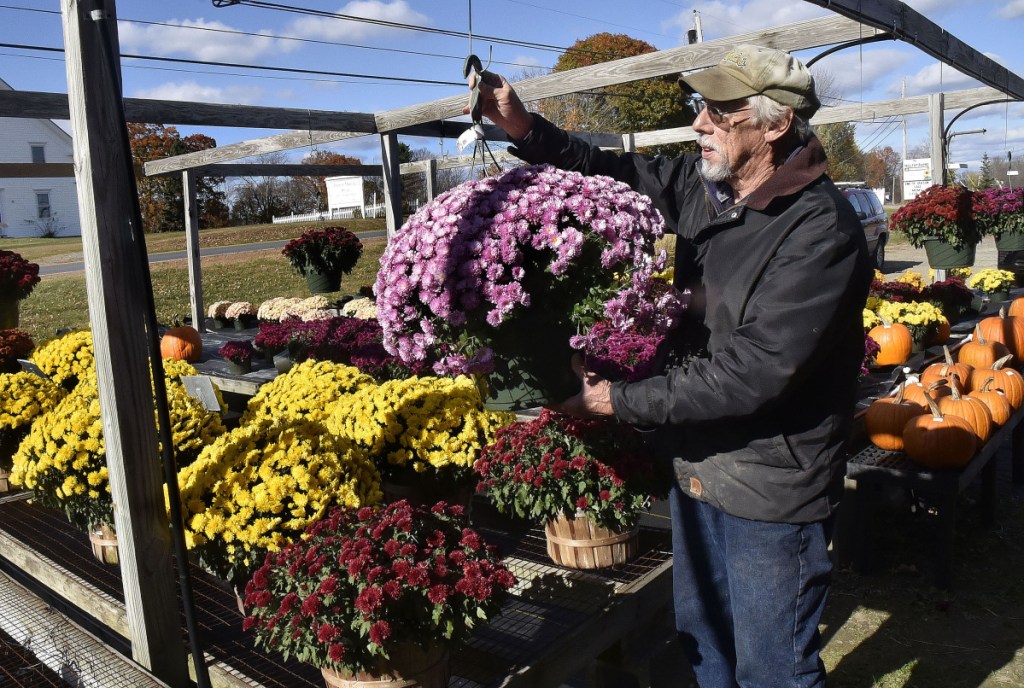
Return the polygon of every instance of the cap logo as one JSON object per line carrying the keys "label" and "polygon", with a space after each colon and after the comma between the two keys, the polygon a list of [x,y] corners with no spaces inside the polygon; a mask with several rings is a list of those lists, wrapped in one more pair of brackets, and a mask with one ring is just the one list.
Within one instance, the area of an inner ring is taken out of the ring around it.
{"label": "cap logo", "polygon": [[748,63],[748,56],[744,53],[738,50],[734,50],[726,53],[722,59],[722,62],[730,62],[740,68],[746,67]]}

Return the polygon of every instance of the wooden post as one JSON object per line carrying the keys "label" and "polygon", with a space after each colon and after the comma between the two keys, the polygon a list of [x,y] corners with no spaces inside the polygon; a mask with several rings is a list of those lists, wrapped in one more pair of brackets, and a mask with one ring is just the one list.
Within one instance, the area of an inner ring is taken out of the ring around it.
{"label": "wooden post", "polygon": [[397,135],[393,133],[381,134],[382,168],[384,195],[384,201],[387,223],[387,236],[389,240],[394,237],[402,223],[401,184],[398,155],[398,142]]}
{"label": "wooden post", "polygon": [[630,133],[631,134],[622,134],[622,145],[623,151],[627,153],[631,153],[636,152],[636,143],[634,134]]}
{"label": "wooden post", "polygon": [[94,11],[109,31],[112,55],[119,55],[114,0],[61,0],[63,27],[83,248],[102,420],[133,658],[171,686],[189,685],[173,572],[170,537],[163,494],[144,325],[145,292],[140,254],[130,231],[132,166],[121,143],[124,134],[118,104],[120,90],[110,72]]}
{"label": "wooden post", "polygon": [[930,143],[930,151],[933,183],[940,184],[945,184],[947,178],[946,165],[946,146],[943,138],[944,122],[944,93],[937,93],[928,95]]}
{"label": "wooden post", "polygon": [[425,173],[426,177],[426,199],[428,203],[434,199],[437,185],[437,171],[438,167],[436,159],[432,158],[428,160],[428,166]]}
{"label": "wooden post", "polygon": [[186,251],[188,258],[188,266],[190,301],[193,327],[200,332],[205,332],[205,310],[204,306],[201,276],[201,263],[199,239],[199,212],[197,200],[196,179],[196,173],[187,170],[182,172],[184,207],[184,215],[186,238]]}

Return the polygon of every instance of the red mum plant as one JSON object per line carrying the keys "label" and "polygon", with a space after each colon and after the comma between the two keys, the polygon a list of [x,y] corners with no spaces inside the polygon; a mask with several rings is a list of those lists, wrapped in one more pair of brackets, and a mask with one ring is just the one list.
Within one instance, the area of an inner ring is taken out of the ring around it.
{"label": "red mum plant", "polygon": [[355,234],[343,227],[332,226],[321,229],[308,229],[297,238],[290,241],[284,246],[282,252],[289,260],[293,268],[301,275],[305,276],[311,273],[332,273],[336,272],[347,274],[353,269],[361,256],[363,248],[362,243]]}
{"label": "red mum plant", "polygon": [[39,274],[39,266],[24,259],[20,254],[5,250],[0,250],[0,294],[13,294],[19,300],[28,297],[40,280]]}
{"label": "red mum plant", "polygon": [[572,519],[579,514],[587,516],[595,525],[613,529],[632,529],[656,497],[668,492],[669,478],[661,474],[644,445],[642,434],[631,426],[610,421],[591,421],[572,418],[544,409],[538,418],[505,426],[497,431],[495,442],[484,448],[474,468],[480,478],[478,490],[486,493],[499,511],[542,523],[562,515]]}
{"label": "red mum plant", "polygon": [[937,239],[949,243],[956,249],[975,244],[981,239],[981,233],[974,216],[972,192],[965,187],[955,186],[930,186],[899,209],[892,217],[891,228],[904,234],[914,247],[921,247],[927,239]]}
{"label": "red mum plant", "polygon": [[29,334],[19,329],[0,330],[0,372],[17,367],[17,359],[26,357],[34,348],[34,344]]}
{"label": "red mum plant", "polygon": [[464,641],[480,623],[497,614],[515,579],[477,532],[463,526],[463,508],[439,502],[433,507],[414,507],[403,500],[379,509],[334,509],[326,518],[311,525],[302,539],[268,556],[246,587],[246,604],[253,608],[243,627],[255,632],[256,644],[313,665],[347,672],[378,671],[383,662],[402,647],[412,644],[424,648]]}
{"label": "red mum plant", "polygon": [[239,341],[228,341],[218,349],[218,354],[225,359],[234,363],[242,365],[252,360],[255,350],[251,341],[247,340]]}

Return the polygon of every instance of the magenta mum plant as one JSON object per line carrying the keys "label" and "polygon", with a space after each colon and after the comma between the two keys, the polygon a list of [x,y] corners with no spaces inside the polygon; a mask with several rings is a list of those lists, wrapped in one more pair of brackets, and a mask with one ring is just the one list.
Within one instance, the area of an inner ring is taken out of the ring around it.
{"label": "magenta mum plant", "polygon": [[12,295],[18,300],[26,298],[30,295],[34,288],[40,281],[38,264],[29,262],[16,252],[5,250],[0,250],[0,294]]}
{"label": "magenta mum plant", "polygon": [[237,364],[243,365],[251,360],[255,352],[253,345],[248,339],[243,341],[229,341],[219,348],[218,354],[227,360]]}
{"label": "magenta mum plant", "polygon": [[309,229],[302,233],[299,237],[288,242],[281,253],[288,258],[292,266],[302,276],[317,272],[324,273],[339,272],[345,274],[351,272],[361,256],[363,248],[362,243],[354,233],[340,226],[333,226],[320,229]]}
{"label": "magenta mum plant", "polygon": [[1024,189],[996,188],[990,188],[975,192],[973,206],[974,215],[977,222],[984,232],[998,238],[1005,234],[1024,233]]}
{"label": "magenta mum plant", "polygon": [[[666,266],[666,252],[655,252],[654,243],[664,232],[664,221],[648,198],[605,176],[590,177],[544,165],[517,167],[492,178],[467,182],[444,193],[412,216],[385,250],[374,288],[386,349],[406,362],[427,361],[438,375],[488,373],[508,360],[531,355],[542,341],[544,349],[569,349],[569,337],[587,335],[594,324],[602,320],[615,330],[663,334],[676,324],[683,305],[675,292],[657,292],[652,276]],[[558,366],[568,369],[568,353]]]}
{"label": "magenta mum plant", "polygon": [[246,587],[246,603],[253,611],[244,621],[244,628],[255,632],[257,645],[323,668],[346,669],[353,672],[370,669],[398,643],[458,643],[466,639],[475,627],[497,614],[515,578],[476,531],[464,527],[462,507],[439,503],[432,507],[414,507],[404,500],[380,508],[334,509],[326,518],[311,525],[302,539],[268,556]]}

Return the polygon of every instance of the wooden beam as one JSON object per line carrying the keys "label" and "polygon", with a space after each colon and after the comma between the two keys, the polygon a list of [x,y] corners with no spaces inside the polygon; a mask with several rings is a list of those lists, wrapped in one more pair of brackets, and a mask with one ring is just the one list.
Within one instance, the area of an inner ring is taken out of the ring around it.
{"label": "wooden beam", "polygon": [[[738,43],[754,43],[789,51],[834,44],[873,34],[858,23],[845,18],[832,16],[741,35],[639,55],[520,81],[515,84],[517,94],[525,101],[529,101],[644,79],[668,75],[715,65],[728,49]],[[377,130],[384,132],[424,122],[448,118],[460,115],[469,98],[465,92],[455,96],[376,113]]]}
{"label": "wooden beam", "polygon": [[[127,98],[123,100],[127,122],[204,126],[220,126],[253,128],[286,129],[375,133],[374,116],[369,113],[339,112],[319,110],[148,99]],[[70,115],[67,94],[28,91],[0,90],[0,117],[68,119]]]}
{"label": "wooden beam", "polygon": [[388,241],[394,237],[401,225],[402,213],[401,184],[398,157],[398,142],[396,134],[381,134],[381,149],[384,203],[386,215],[386,225]]}
{"label": "wooden beam", "polygon": [[[905,98],[887,100],[864,104],[821,108],[810,121],[812,125],[816,125],[853,121],[871,121],[890,117],[929,112],[929,95],[924,95]],[[951,92],[944,95],[946,110],[961,109],[1006,96],[999,91],[986,87]],[[633,135],[636,146],[649,146],[695,140],[696,135],[689,126],[656,131],[638,133]]]}
{"label": "wooden beam", "polygon": [[0,163],[0,179],[25,178],[46,178],[75,177],[74,165],[70,163]]}
{"label": "wooden beam", "polygon": [[[187,665],[181,634],[169,530],[164,499],[146,343],[143,258],[130,229],[132,169],[127,147],[121,144],[125,133],[120,111],[116,58],[108,61],[107,54],[118,55],[116,16],[113,0],[62,0],[61,4],[71,122],[75,135],[73,141],[90,321],[92,330],[103,431],[133,658],[170,686],[187,686]],[[111,44],[104,49],[103,35],[109,35]]]}
{"label": "wooden beam", "polygon": [[205,311],[202,286],[201,271],[199,227],[199,210],[197,196],[197,179],[199,175],[190,171],[182,171],[186,252],[188,259],[188,272],[192,326],[200,333],[205,332]]}
{"label": "wooden beam", "polygon": [[[324,177],[345,175],[364,176],[381,176],[381,165],[317,165],[295,164],[255,164],[219,164],[193,168],[189,171],[202,176],[211,177],[290,176],[288,177],[305,176]],[[175,174],[173,172],[166,172],[161,175]],[[146,176],[155,176],[150,173]]]}
{"label": "wooden beam", "polygon": [[294,131],[263,138],[249,140],[229,145],[149,162],[144,165],[146,176],[152,176],[169,172],[178,172],[187,169],[278,151],[336,142],[342,140],[363,136],[367,134],[350,132]]}
{"label": "wooden beam", "polygon": [[902,40],[988,86],[995,88],[1017,100],[1024,100],[1024,80],[1003,66],[954,36],[915,10],[899,0],[806,0],[807,2],[827,8],[838,14],[894,34]]}
{"label": "wooden beam", "polygon": [[[517,91],[524,100],[531,100],[706,67],[715,64],[729,47],[740,42],[756,43],[786,50],[796,50],[842,42],[861,37],[866,30],[859,23],[840,17],[827,17],[713,41],[623,59],[522,81],[516,84]],[[456,136],[468,126],[467,122],[446,121],[461,114],[467,100],[466,92],[455,96],[375,114],[378,132],[389,131],[406,135]],[[226,161],[261,153],[308,146],[308,131],[294,132],[147,163],[146,174],[177,171],[202,164]],[[340,133],[313,132],[320,137],[316,143],[330,143],[346,137]],[[504,134],[490,125],[485,125],[488,140],[505,140]],[[618,148],[622,145],[607,138],[592,142],[603,147]],[[430,127],[426,131],[416,127]]]}

